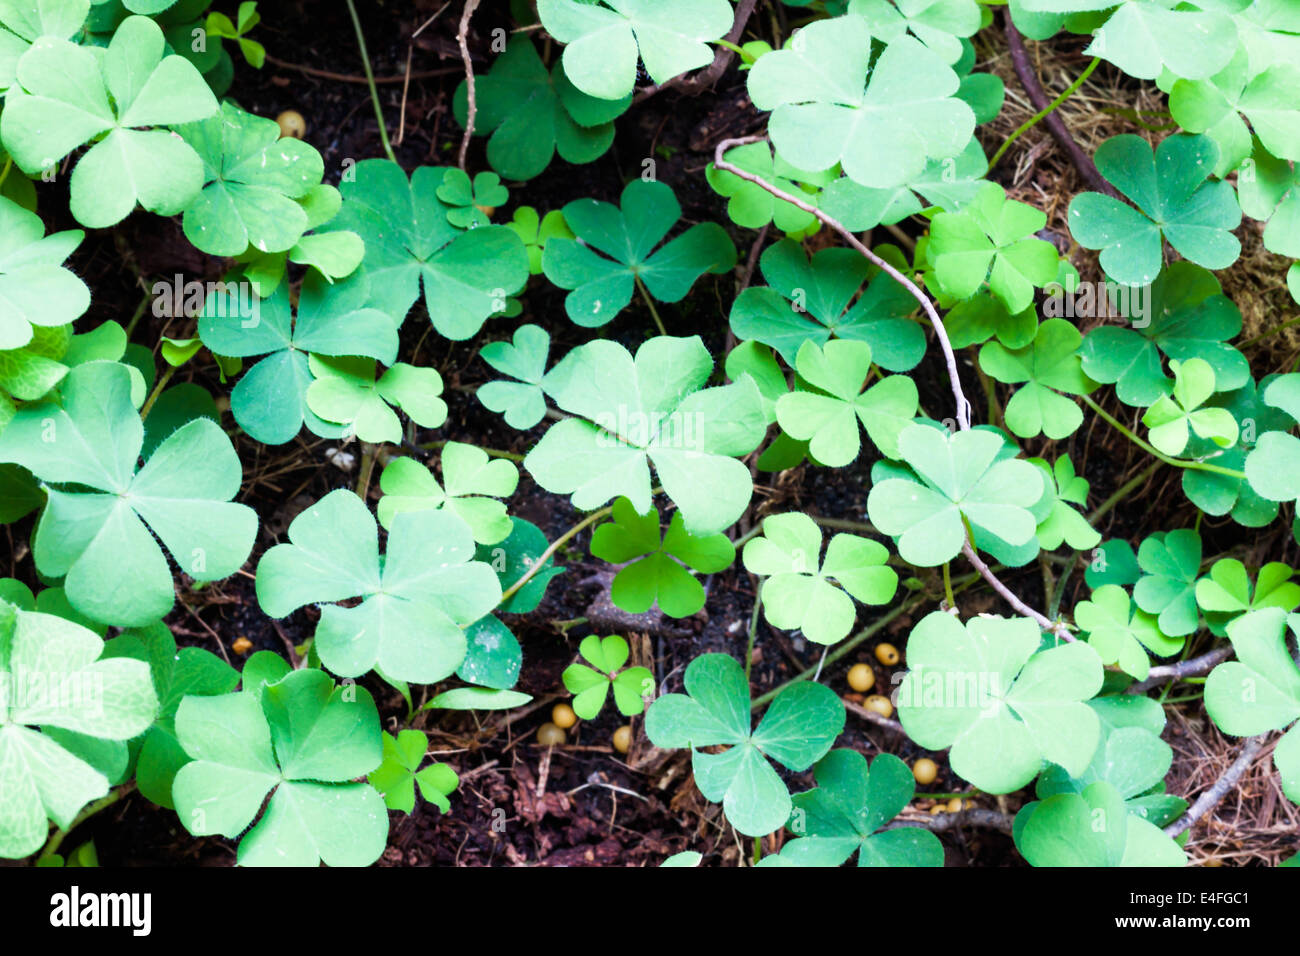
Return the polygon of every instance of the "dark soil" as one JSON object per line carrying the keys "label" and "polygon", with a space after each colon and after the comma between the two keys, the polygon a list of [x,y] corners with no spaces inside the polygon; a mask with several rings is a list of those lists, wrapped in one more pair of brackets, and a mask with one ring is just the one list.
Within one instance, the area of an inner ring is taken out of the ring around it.
{"label": "dark soil", "polygon": [[[709,579],[706,609],[687,621],[624,620],[609,606],[603,564],[589,557],[585,532],[557,557],[569,570],[552,584],[540,609],[507,619],[525,650],[520,688],[537,699],[515,714],[452,714],[414,722],[431,735],[431,752],[456,767],[463,782],[448,816],[423,801],[411,816],[393,812],[385,865],[657,865],[665,856],[688,848],[704,851],[708,863],[734,865],[750,851],[692,786],[688,756],[654,750],[635,721],[636,741],[626,757],[612,750],[611,734],[622,720],[607,713],[574,729],[567,744],[547,752],[532,737],[564,690],[559,679],[583,635],[619,629],[667,690],[680,690],[682,669],[696,655],[712,650],[743,657],[754,600],[754,582],[738,565]],[[663,92],[619,118],[614,148],[594,164],[576,168],[557,160],[495,216],[508,221],[515,199],[546,211],[587,195],[612,202],[650,156],[683,205],[685,220],[730,222],[703,175],[717,141],[762,129],[762,119],[745,96],[744,75],[731,68],[709,96]],[[324,155],[327,181],[337,183],[345,162],[383,155],[352,28],[344,4],[286,0],[260,3],[264,19],[256,34],[277,61],[352,76],[351,81],[315,76],[271,61],[259,72],[238,63],[232,97],[260,116],[295,108],[307,119],[307,138]],[[259,445],[232,429],[246,473],[244,499],[262,518],[261,536],[242,574],[198,591],[183,587],[169,622],[179,642],[208,648],[239,664],[239,648],[288,654],[312,636],[316,612],[306,609],[276,623],[258,610],[251,577],[261,553],[279,539],[293,515],[334,488],[355,486],[357,472],[340,470],[325,454],[332,444],[306,434],[280,448]],[[439,368],[451,410],[445,428],[417,434],[416,441],[457,440],[522,454],[545,430],[516,433],[474,399],[472,389],[492,377],[476,349],[530,321],[551,332],[555,356],[591,337],[564,318],[562,292],[538,277],[521,297],[525,312],[516,320],[495,320],[474,343],[452,343],[432,335],[421,302],[403,325],[403,359]],[[85,329],[110,318],[127,323],[156,279],[218,278],[230,263],[199,254],[184,240],[177,223],[138,213],[112,233],[92,233],[73,262],[95,292]],[[405,106],[403,135],[394,147],[404,167],[452,164],[462,134],[448,107],[461,76],[455,34],[460,4],[452,5],[414,41],[411,70],[448,73],[379,86],[391,136]],[[231,865],[234,842],[189,837],[174,815],[133,794],[68,838],[69,848],[93,836],[103,865]],[[800,509],[830,517],[864,522],[871,459],[865,456],[849,467],[757,474],[755,502],[741,529],[773,511]],[[735,277],[706,277],[685,304],[660,310],[670,334],[699,334],[716,355],[726,346],[728,310],[755,236],[732,229],[742,258]],[[404,75],[413,32],[442,2],[382,3],[360,2],[374,72],[380,79]],[[1136,505],[1111,512],[1102,533],[1129,538],[1190,523],[1190,508],[1171,475],[1161,471]],[[1093,487],[1093,507],[1144,464],[1102,423],[1075,436],[1070,451]],[[819,648],[759,622],[753,676],[757,695],[818,664]],[[556,537],[578,520],[567,500],[539,490],[524,472],[511,510]],[[1006,865],[1016,860],[1008,836],[969,829],[942,835],[951,864]],[[913,760],[925,754],[908,741],[852,716],[838,745]],[[470,42],[479,72],[487,68],[490,30],[511,27],[506,2],[485,2],[476,16]],[[916,373],[923,407],[934,413],[952,404],[937,346]],[[822,678],[842,692],[846,668],[862,660],[875,668],[878,690],[891,688],[891,670],[876,663],[871,639],[828,668]],[[601,333],[633,347],[654,333],[649,314],[637,302]],[[152,346],[160,337],[192,335],[192,321],[158,319],[145,309],[132,339]],[[1041,571],[1033,565],[1007,575],[1007,582],[1032,605],[1045,606]],[[377,680],[366,679],[390,731],[406,716],[401,696]],[[1241,528],[1216,521],[1203,525],[1208,555],[1244,543]],[[45,215],[67,229],[66,190],[38,184]],[[199,361],[178,375],[226,396],[215,367]],[[943,795],[966,790],[939,754],[928,754],[941,766],[940,778],[925,791]],[[994,598],[974,592],[960,600],[963,612],[1007,612]],[[904,614],[878,636],[902,648],[914,619]],[[970,355],[958,357],[968,394],[981,395]],[[32,578],[26,550],[14,553],[9,574]],[[1295,558],[1280,536],[1268,542],[1270,559]],[[486,169],[482,140],[474,140],[469,166]],[[923,584],[937,605],[942,585],[930,574]],[[860,608],[859,627],[871,625],[876,612]],[[796,790],[812,785],[807,773],[790,779]],[[19,524],[10,541],[24,540],[30,525]]]}

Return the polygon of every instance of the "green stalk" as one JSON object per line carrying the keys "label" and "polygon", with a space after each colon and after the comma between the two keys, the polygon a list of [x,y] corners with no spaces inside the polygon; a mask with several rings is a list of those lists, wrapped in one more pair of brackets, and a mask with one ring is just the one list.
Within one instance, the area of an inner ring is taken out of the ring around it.
{"label": "green stalk", "polygon": [[1022,135],[1055,110],[1086,81],[1099,64],[1099,58],[1094,57],[1076,80],[1042,110],[1032,116],[1012,133],[995,153],[988,164],[990,169],[996,166],[999,160],[1011,145]]}
{"label": "green stalk", "polygon": [[57,851],[67,836],[90,817],[115,804],[135,789],[134,783],[128,783],[104,797],[85,806],[77,815],[67,829],[57,829],[50,837],[37,859],[38,862],[51,858]]}
{"label": "green stalk", "polygon": [[164,388],[173,376],[176,370],[174,366],[169,365],[160,377],[152,391],[141,408],[140,415],[142,421],[147,417],[159,396]]}
{"label": "green stalk", "polygon": [[606,506],[590,515],[567,531],[553,542],[534,562],[527,572],[504,592],[501,600],[501,604],[509,599],[540,571],[547,561],[551,557],[566,543],[573,538],[584,529],[612,512],[612,506]]}
{"label": "green stalk", "polygon": [[347,5],[354,27],[365,75],[367,79],[372,101],[376,116],[383,149],[391,162],[398,163],[389,140],[382,109],[360,21],[355,8],[353,0],[346,0]]}
{"label": "green stalk", "polygon": [[1166,464],[1187,469],[1205,471],[1244,480],[1246,476],[1243,472],[1206,462],[1192,461],[1173,458],[1164,454],[1135,434],[1122,423],[1108,413],[1087,395],[1080,395],[1081,400],[1097,414],[1136,445]]}
{"label": "green stalk", "polygon": [[658,313],[653,300],[645,286],[640,276],[634,273],[634,277],[636,285],[642,296],[648,308],[661,335],[667,335],[666,329]]}

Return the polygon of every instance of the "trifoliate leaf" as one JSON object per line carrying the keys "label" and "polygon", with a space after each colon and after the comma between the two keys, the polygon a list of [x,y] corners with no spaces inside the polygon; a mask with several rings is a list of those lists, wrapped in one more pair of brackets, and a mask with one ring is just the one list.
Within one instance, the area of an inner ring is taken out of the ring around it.
{"label": "trifoliate leaf", "polygon": [[0,857],[21,858],[38,851],[49,836],[49,820],[66,831],[86,803],[107,795],[110,781],[101,771],[67,749],[54,735],[66,731],[104,741],[125,741],[147,730],[159,708],[146,663],[125,659],[101,659],[104,643],[95,633],[56,616],[23,610],[0,600],[0,682],[7,689],[0,710],[0,784],[5,796],[0,802]]}
{"label": "trifoliate leaf", "polygon": [[1169,9],[1169,5],[1158,0],[1129,0],[1117,8],[1103,26],[1094,33],[1093,41],[1084,52],[1087,56],[1096,56],[1109,61],[1131,76],[1152,81],[1166,71],[1176,76],[1191,79],[1205,78],[1216,73],[1229,63],[1236,48],[1236,30],[1233,20],[1223,12],[1201,5],[1201,9]]}
{"label": "trifoliate leaf", "polygon": [[925,749],[952,748],[949,757],[953,772],[989,793],[1007,793],[1021,788],[1038,774],[1044,759],[1060,765],[1073,775],[1082,774],[1094,755],[1100,732],[1097,714],[1083,702],[1097,693],[1102,683],[1102,663],[1091,647],[1083,643],[1066,644],[1041,651],[1038,625],[1030,619],[975,618],[963,625],[951,615],[937,610],[926,616],[910,633],[907,650],[910,669],[900,688],[899,717],[909,736]]}
{"label": "trifoliate leaf", "polygon": [[729,539],[723,534],[692,535],[686,531],[680,513],[674,513],[667,530],[661,537],[659,512],[654,508],[640,516],[626,498],[618,498],[613,505],[613,521],[602,524],[593,532],[590,548],[592,555],[612,564],[627,564],[615,575],[609,595],[614,604],[632,614],[644,613],[656,604],[669,617],[688,617],[703,608],[706,596],[703,587],[688,569],[707,574],[717,573],[730,567],[736,552]]}
{"label": "trifoliate leaf", "polygon": [[650,462],[666,493],[678,505],[686,530],[698,535],[722,531],[737,519],[749,503],[753,484],[747,468],[734,458],[755,450],[767,430],[758,388],[749,377],[729,385],[702,389],[712,370],[712,358],[698,337],[680,338],[662,336],[645,341],[634,357],[614,341],[597,340],[575,349],[543,378],[543,388],[571,417],[552,426],[525,459],[524,466],[544,489],[559,494],[571,494],[574,507],[591,510],[618,496],[626,496],[640,515],[651,510]]}
{"label": "trifoliate leaf", "polygon": [[623,668],[629,655],[629,648],[625,639],[616,635],[603,638],[593,635],[584,639],[578,651],[592,666],[576,663],[569,666],[562,674],[564,685],[574,696],[573,711],[584,720],[594,719],[602,709],[611,689],[617,708],[625,717],[643,713],[646,698],[654,698],[655,682],[652,672],[644,667]]}
{"label": "trifoliate leaf", "polygon": [[1025,504],[1039,501],[1044,485],[1038,469],[1027,462],[1014,459],[998,460],[1004,443],[998,435],[985,431],[964,431],[953,435],[925,425],[911,423],[899,434],[899,455],[919,476],[921,483],[894,477],[874,484],[868,496],[868,511],[872,522],[880,531],[898,537],[899,555],[906,561],[919,567],[943,564],[960,553],[966,534],[964,522],[1016,547],[1032,540],[1037,523]]}
{"label": "trifoliate leaf", "polygon": [[488,454],[475,446],[449,441],[444,447],[441,456],[443,484],[439,484],[429,468],[410,458],[394,458],[385,467],[379,484],[383,494],[376,511],[384,528],[390,528],[395,515],[407,511],[445,508],[463,519],[470,527],[476,542],[489,545],[504,540],[513,529],[505,504],[494,499],[513,495],[518,482],[518,469],[506,458],[489,459]]}
{"label": "trifoliate leaf", "polygon": [[161,540],[184,573],[199,581],[215,581],[236,572],[250,552],[257,529],[257,515],[247,506],[231,502],[241,485],[242,469],[228,438],[212,420],[198,418],[170,435],[137,471],[144,430],[131,398],[132,378],[125,365],[96,361],[73,369],[63,383],[59,404],[44,402],[22,408],[0,436],[0,460],[22,464],[46,484],[49,499],[32,541],[37,569],[46,576],[63,577],[70,601],[79,611],[108,624],[135,625],[150,623],[171,611],[174,599],[172,571],[154,536]]}
{"label": "trifoliate leaf", "polygon": [[591,328],[606,324],[630,303],[638,278],[655,300],[672,303],[681,301],[704,273],[725,274],[736,264],[735,247],[723,228],[714,222],[698,223],[667,243],[659,245],[681,216],[681,208],[671,188],[661,182],[635,179],[624,188],[619,207],[592,199],[575,200],[563,208],[564,219],[580,241],[555,237],[548,242],[542,258],[543,269],[548,279],[561,288],[571,290],[565,301],[567,316],[578,325]]}
{"label": "trifoliate leaf", "polygon": [[980,9],[975,0],[850,0],[847,12],[865,17],[874,38],[885,43],[891,43],[901,36],[911,34],[949,64],[956,64],[962,54],[961,38],[973,36],[981,26]]}
{"label": "trifoliate leaf", "polygon": [[1080,629],[1089,635],[1089,642],[1104,664],[1118,664],[1121,669],[1139,681],[1146,679],[1150,665],[1148,651],[1162,657],[1168,657],[1181,651],[1184,641],[1180,638],[1171,638],[1161,634],[1155,615],[1130,606],[1129,595],[1120,586],[1107,584],[1096,589],[1089,600],[1080,602],[1075,606],[1074,617]]}
{"label": "trifoliate leaf", "polygon": [[891,371],[906,371],[917,365],[925,351],[925,336],[920,326],[908,318],[918,305],[906,289],[887,275],[879,274],[866,285],[870,264],[853,250],[836,248],[819,250],[809,259],[798,244],[787,239],[765,249],[759,265],[768,287],[749,287],[735,300],[730,315],[730,325],[738,338],[754,340],[774,347],[792,367],[804,342],[825,345],[832,337],[867,342],[877,363]]}
{"label": "trifoliate leaf", "polygon": [[1172,397],[1162,395],[1144,415],[1142,421],[1150,430],[1149,438],[1152,445],[1166,455],[1177,456],[1182,454],[1192,433],[1222,448],[1233,445],[1238,437],[1238,425],[1230,412],[1222,408],[1200,406],[1216,391],[1214,369],[1204,359],[1192,358],[1182,362],[1171,360],[1170,367],[1176,377]]}
{"label": "trifoliate leaf", "polygon": [[710,64],[714,53],[708,44],[726,35],[733,23],[733,11],[725,0],[588,0],[538,0],[537,13],[546,32],[565,45],[562,62],[567,75],[578,89],[595,98],[618,101],[631,93],[635,85],[639,58],[653,82],[660,85],[685,72]]}
{"label": "trifoliate leaf", "polygon": [[790,630],[800,629],[808,640],[827,645],[846,637],[855,623],[856,611],[851,597],[869,605],[886,605],[896,593],[899,575],[887,565],[888,551],[881,543],[845,532],[833,535],[822,558],[822,532],[811,518],[800,512],[765,517],[762,535],[746,543],[742,557],[747,571],[765,577],[760,592],[765,618],[774,627]]}
{"label": "trifoliate leaf", "polygon": [[917,389],[910,376],[887,376],[865,390],[861,389],[871,366],[872,352],[868,343],[850,340],[834,340],[821,347],[809,341],[799,348],[796,366],[801,381],[811,388],[802,388],[777,399],[776,416],[784,432],[797,440],[808,440],[811,457],[828,466],[839,467],[851,463],[862,449],[858,422],[885,457],[899,458],[899,434],[913,420],[917,409]]}
{"label": "trifoliate leaf", "polygon": [[768,132],[780,156],[796,167],[816,172],[840,163],[845,173],[864,187],[887,188],[905,184],[920,174],[929,159],[955,157],[967,146],[976,124],[972,109],[955,95],[961,82],[943,58],[912,37],[902,36],[889,43],[872,65],[872,36],[866,21],[855,15],[811,22],[795,34],[787,48],[763,56],[752,66],[746,84],[755,107],[772,112]]}
{"label": "trifoliate leaf", "polygon": [[[352,782],[378,768],[382,758],[382,733],[373,699],[367,690],[352,685],[338,686],[321,670],[297,670],[263,689],[259,698],[244,692],[212,697],[187,697],[176,714],[177,739],[193,759],[179,771],[172,791],[179,819],[191,834],[240,837],[237,864],[248,866],[366,866],[378,859],[386,844],[389,823],[383,799],[369,784]],[[268,795],[271,801],[258,817]]]}
{"label": "trifoliate leaf", "polygon": [[1044,482],[1053,499],[1050,513],[1039,521],[1036,531],[1039,546],[1044,550],[1055,551],[1065,542],[1078,551],[1087,551],[1097,547],[1102,537],[1072,505],[1085,506],[1089,488],[1088,482],[1075,474],[1073,464],[1068,455],[1061,455],[1050,468],[1044,459],[1029,459],[1041,469]]}
{"label": "trifoliate leaf", "polygon": [[[627,110],[631,100],[630,94],[616,99],[601,99],[582,92],[569,81],[561,59],[548,71],[528,36],[519,33],[511,38],[489,72],[476,77],[476,135],[491,135],[487,145],[487,162],[503,177],[510,180],[529,180],[543,172],[556,154],[571,164],[591,163],[605,153],[614,140],[613,120]],[[457,89],[453,104],[457,121],[465,125],[468,113],[468,89],[464,82]]]}
{"label": "trifoliate leaf", "polygon": [[[844,709],[832,691],[821,684],[799,682],[788,686],[772,701],[756,729],[751,731],[750,693],[743,669],[731,656],[707,653],[695,658],[687,667],[684,677],[685,694],[672,693],[659,696],[648,710],[645,727],[648,738],[659,748],[692,748],[692,763],[696,784],[706,799],[722,803],[727,820],[746,836],[760,836],[781,827],[789,818],[792,804],[786,785],[768,761],[770,757],[794,772],[802,772],[826,754],[844,726]],[[699,748],[728,744],[730,748],[719,754],[703,753]]]}
{"label": "trifoliate leaf", "polygon": [[443,181],[436,191],[437,198],[448,207],[446,214],[449,222],[456,228],[467,230],[490,224],[490,215],[488,211],[508,202],[510,192],[500,183],[500,178],[496,173],[484,172],[477,174],[472,181],[466,172],[457,168],[447,168],[444,173]]}
{"label": "trifoliate leaf", "polygon": [[369,280],[360,276],[331,285],[322,275],[309,275],[302,285],[296,315],[291,309],[289,287],[282,283],[268,299],[258,299],[248,294],[240,283],[228,283],[209,294],[199,319],[199,333],[205,345],[216,354],[241,357],[266,356],[247,370],[231,393],[231,410],[237,423],[255,440],[268,444],[284,444],[297,435],[305,421],[311,431],[324,437],[338,437],[343,431],[320,418],[307,404],[306,395],[313,378],[307,353],[332,356],[368,356],[390,364],[398,351],[397,328],[385,312],[365,306],[370,293]]}
{"label": "trifoliate leaf", "polygon": [[904,762],[891,754],[878,754],[868,767],[867,759],[853,749],[835,749],[822,758],[813,769],[817,788],[792,796],[792,816],[786,827],[797,837],[783,846],[780,856],[789,866],[842,866],[856,850],[860,867],[918,866],[937,867],[943,865],[943,846],[932,832],[919,827],[904,827],[892,830],[880,830],[910,802],[916,789],[912,773]]}
{"label": "trifoliate leaf", "polygon": [[257,596],[262,609],[272,617],[282,618],[304,604],[365,599],[353,608],[331,603],[322,608],[313,646],[325,667],[344,677],[357,677],[376,667],[389,677],[416,683],[433,683],[450,675],[460,666],[467,648],[463,629],[495,608],[501,597],[500,583],[490,567],[476,560],[471,530],[461,519],[446,511],[416,511],[397,515],[388,534],[386,556],[380,561],[376,521],[360,498],[344,488],[330,493],[295,518],[288,530],[289,543],[276,545],[263,555],[257,570]]}
{"label": "trifoliate leaf", "polygon": [[33,177],[93,138],[96,142],[79,160],[70,178],[71,210],[80,223],[93,228],[112,226],[127,216],[137,203],[161,216],[175,215],[189,205],[203,185],[203,165],[196,152],[180,138],[159,127],[201,120],[218,112],[217,101],[197,70],[181,56],[167,54],[163,31],[148,17],[132,16],[120,23],[103,55],[63,39],[47,36],[37,39],[17,64],[17,82],[9,89],[0,123],[0,136],[17,165]]}
{"label": "trifoliate leaf", "polygon": [[1218,160],[1218,147],[1206,136],[1173,135],[1163,140],[1154,153],[1145,139],[1132,133],[1110,138],[1097,148],[1095,159],[1099,172],[1136,205],[1136,209],[1112,197],[1089,191],[1076,196],[1069,205],[1069,224],[1073,237],[1083,248],[1101,250],[1100,263],[1108,276],[1131,287],[1151,283],[1161,271],[1163,254],[1162,237],[1185,258],[1209,269],[1226,269],[1240,256],[1240,241],[1230,232],[1240,224],[1241,210],[1231,185],[1220,180],[1206,182]]}
{"label": "trifoliate leaf", "polygon": [[1209,575],[1198,580],[1195,591],[1198,605],[1207,612],[1229,613],[1235,615],[1270,607],[1276,607],[1289,612],[1300,606],[1300,585],[1292,581],[1294,572],[1289,566],[1280,562],[1269,562],[1259,569],[1256,584],[1252,587],[1250,577],[1243,563],[1233,557],[1215,561]]}
{"label": "trifoliate leaf", "polygon": [[1041,324],[1032,343],[1019,349],[1009,350],[999,342],[987,342],[980,351],[979,362],[984,371],[998,381],[1014,384],[1025,383],[1010,399],[1004,411],[1007,427],[1020,438],[1032,438],[1041,433],[1055,441],[1070,436],[1082,423],[1083,415],[1077,404],[1062,394],[1086,394],[1097,386],[1083,372],[1079,351],[1083,339],[1073,324],[1063,319],[1049,319]]}
{"label": "trifoliate leaf", "polygon": [[387,808],[410,814],[415,808],[417,783],[423,797],[437,806],[443,814],[451,811],[448,796],[459,787],[459,777],[447,763],[435,763],[421,769],[428,745],[428,739],[422,730],[403,729],[395,737],[383,732],[383,759],[380,765],[368,775],[368,782],[380,793]]}
{"label": "trifoliate leaf", "polygon": [[508,425],[521,430],[533,427],[545,417],[546,406],[541,384],[543,378],[550,345],[550,335],[542,328],[531,324],[521,326],[514,334],[512,342],[495,342],[485,345],[480,351],[480,357],[495,370],[518,381],[491,381],[480,387],[476,393],[480,402],[490,410],[503,414]]}
{"label": "trifoliate leaf", "polygon": [[564,219],[563,214],[560,210],[551,210],[540,218],[537,210],[529,206],[520,206],[515,209],[512,221],[504,225],[515,232],[524,243],[528,256],[530,273],[535,276],[542,273],[542,256],[546,245],[550,239],[559,237],[571,239],[575,238]]}
{"label": "trifoliate leaf", "polygon": [[363,442],[400,444],[403,436],[401,423],[394,409],[400,409],[415,423],[426,428],[437,428],[446,421],[447,404],[441,397],[444,383],[436,369],[419,367],[400,362],[394,364],[376,378],[376,365],[372,359],[351,357],[329,358],[312,354],[308,359],[310,372],[316,379],[307,387],[305,398],[308,409],[323,421],[342,427]]}
{"label": "trifoliate leaf", "polygon": [[[45,236],[44,225],[39,217],[6,198],[0,196],[0,350],[20,349],[31,344],[36,330],[64,326],[84,314],[90,303],[88,288],[76,274],[61,265],[80,243],[85,234],[80,230],[70,230]],[[44,394],[30,395],[31,389],[14,389],[18,379],[13,372],[6,372],[2,386],[16,397],[29,400]],[[28,360],[24,377],[31,377],[33,360]],[[36,355],[49,350],[38,347]]]}
{"label": "trifoliate leaf", "polygon": [[1172,637],[1188,635],[1196,630],[1199,621],[1195,591],[1201,560],[1201,538],[1196,532],[1188,529],[1181,529],[1170,532],[1152,534],[1141,543],[1138,553],[1138,562],[1143,574],[1134,587],[1133,596],[1138,606],[1146,612],[1159,615],[1158,622],[1161,632]]}

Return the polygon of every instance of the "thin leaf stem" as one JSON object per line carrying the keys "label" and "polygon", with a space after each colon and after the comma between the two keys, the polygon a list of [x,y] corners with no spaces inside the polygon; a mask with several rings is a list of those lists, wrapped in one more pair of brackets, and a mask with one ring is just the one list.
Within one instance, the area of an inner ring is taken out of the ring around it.
{"label": "thin leaf stem", "polygon": [[994,168],[1007,150],[1018,138],[1052,113],[1081,86],[1098,66],[1100,59],[1094,56],[1079,77],[1046,106],[1023,123],[1006,139],[989,161],[989,169]]}
{"label": "thin leaf stem", "polygon": [[641,278],[638,274],[634,273],[634,277],[636,285],[648,308],[661,335],[667,335],[666,329],[655,306],[654,301],[644,284]]}
{"label": "thin leaf stem", "polygon": [[1099,416],[1136,445],[1166,464],[1180,468],[1210,472],[1243,480],[1247,477],[1243,472],[1206,462],[1179,459],[1166,455],[1138,436],[1120,421],[1106,411],[1087,395],[1080,395],[1081,400]]}
{"label": "thin leaf stem", "polygon": [[382,145],[385,153],[392,162],[398,163],[389,140],[382,109],[360,21],[355,8],[354,0],[345,0],[353,23],[363,67],[377,120]]}

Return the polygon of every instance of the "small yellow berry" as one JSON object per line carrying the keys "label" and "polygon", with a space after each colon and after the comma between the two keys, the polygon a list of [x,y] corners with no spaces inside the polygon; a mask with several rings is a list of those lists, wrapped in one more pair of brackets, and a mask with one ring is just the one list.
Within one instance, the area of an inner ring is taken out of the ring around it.
{"label": "small yellow berry", "polygon": [[888,698],[880,695],[870,695],[864,702],[864,707],[868,710],[873,711],[883,717],[888,718],[892,716],[893,711],[893,707]]}
{"label": "small yellow berry", "polygon": [[857,663],[848,670],[847,681],[852,690],[861,693],[869,691],[875,685],[875,674],[867,663]]}
{"label": "small yellow berry", "polygon": [[916,781],[922,785],[928,785],[934,782],[938,774],[938,766],[934,761],[928,758],[920,758],[913,764],[913,774]]}
{"label": "small yellow berry", "polygon": [[632,728],[628,725],[623,725],[615,730],[612,740],[614,749],[620,753],[626,754],[629,750],[632,742]]}
{"label": "small yellow berry", "polygon": [[954,798],[948,801],[947,811],[951,813],[957,813],[962,811],[964,807],[963,802],[960,798]]}
{"label": "small yellow berry", "polygon": [[551,720],[559,729],[566,730],[573,727],[577,721],[577,715],[569,704],[565,703],[559,703],[554,706],[551,713]]}
{"label": "small yellow berry", "polygon": [[900,653],[894,645],[887,643],[882,643],[877,646],[875,650],[875,655],[877,659],[882,665],[889,666],[893,666],[899,663],[900,659]]}
{"label": "small yellow berry", "polygon": [[247,638],[243,636],[238,636],[232,644],[232,649],[238,654],[242,656],[247,654],[252,650],[253,646],[252,642]]}
{"label": "small yellow berry", "polygon": [[305,119],[297,110],[285,110],[276,117],[276,121],[279,126],[283,138],[303,139],[306,131]]}

